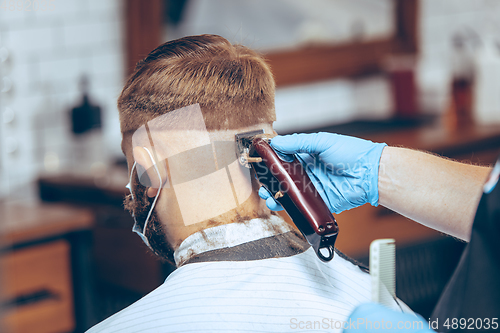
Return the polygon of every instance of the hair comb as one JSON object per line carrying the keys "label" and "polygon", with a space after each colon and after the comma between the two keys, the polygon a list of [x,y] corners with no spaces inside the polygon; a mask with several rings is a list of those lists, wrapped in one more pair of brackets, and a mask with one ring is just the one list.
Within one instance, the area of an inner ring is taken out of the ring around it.
{"label": "hair comb", "polygon": [[395,239],[377,239],[370,244],[369,267],[372,280],[372,301],[389,307],[395,296]]}

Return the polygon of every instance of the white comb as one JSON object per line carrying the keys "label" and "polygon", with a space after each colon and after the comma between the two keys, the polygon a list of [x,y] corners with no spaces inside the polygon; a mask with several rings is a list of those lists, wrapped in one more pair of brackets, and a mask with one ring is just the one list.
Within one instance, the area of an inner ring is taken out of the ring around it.
{"label": "white comb", "polygon": [[370,246],[370,251],[369,266],[372,283],[372,301],[390,307],[395,296],[395,239],[379,239],[373,241]]}

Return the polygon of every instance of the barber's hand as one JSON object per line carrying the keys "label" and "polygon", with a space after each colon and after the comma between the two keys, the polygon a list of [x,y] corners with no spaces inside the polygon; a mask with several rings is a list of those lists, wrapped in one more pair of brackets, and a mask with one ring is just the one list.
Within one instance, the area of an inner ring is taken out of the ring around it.
{"label": "barber's hand", "polygon": [[[378,206],[378,182],[379,162],[385,143],[374,143],[370,141],[342,135],[327,133],[314,133],[312,134],[296,134],[276,137],[271,140],[271,145],[278,153],[289,154],[297,154],[313,183],[332,213],[338,213],[369,203],[374,206]],[[271,210],[282,210],[281,206],[274,200],[266,189],[261,188],[259,193]]]}
{"label": "barber's hand", "polygon": [[421,316],[396,312],[376,303],[366,303],[357,307],[343,325],[343,332],[395,332],[402,331],[409,332],[434,333],[434,331],[429,328],[429,324]]}

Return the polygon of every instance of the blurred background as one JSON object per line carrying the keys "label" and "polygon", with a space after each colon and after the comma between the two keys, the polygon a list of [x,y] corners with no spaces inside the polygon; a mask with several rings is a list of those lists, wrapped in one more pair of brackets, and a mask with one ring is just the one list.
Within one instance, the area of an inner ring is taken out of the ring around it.
{"label": "blurred background", "polygon": [[[496,0],[270,0],[106,0],[34,0],[30,1],[0,1],[0,298],[2,332],[81,332],[133,302],[162,283],[173,268],[155,259],[131,231],[132,219],[123,210],[122,201],[128,179],[126,165],[120,149],[120,135],[116,99],[135,63],[164,41],[194,34],[213,33],[265,53],[276,79],[277,133],[329,131],[437,153],[454,159],[487,165],[492,164],[500,150],[500,2]],[[425,317],[430,314],[465,245],[412,222],[384,208],[364,206],[338,215],[340,227],[339,250],[365,263],[371,239],[393,237],[397,244],[397,295]]]}

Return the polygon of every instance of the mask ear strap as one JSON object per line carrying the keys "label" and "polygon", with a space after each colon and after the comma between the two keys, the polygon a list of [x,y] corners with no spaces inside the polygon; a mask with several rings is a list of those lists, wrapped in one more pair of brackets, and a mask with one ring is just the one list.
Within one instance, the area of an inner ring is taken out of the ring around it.
{"label": "mask ear strap", "polygon": [[129,182],[128,183],[125,187],[129,190],[132,197],[132,200],[135,200],[134,195],[132,191],[132,186],[131,188],[133,173],[137,163],[135,160],[131,170],[129,178]]}
{"label": "mask ear strap", "polygon": [[151,153],[146,147],[142,147],[146,150],[150,157],[159,178],[159,182],[160,186],[153,202],[150,210],[147,216],[143,229],[143,234],[145,235],[146,230],[149,219],[154,208],[160,193],[163,184],[161,176],[159,170]]}

